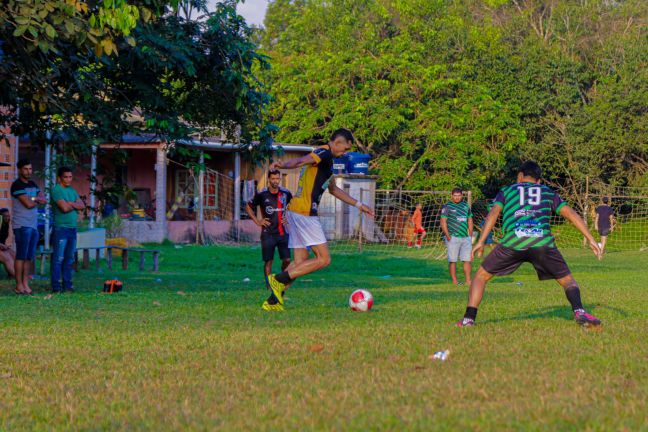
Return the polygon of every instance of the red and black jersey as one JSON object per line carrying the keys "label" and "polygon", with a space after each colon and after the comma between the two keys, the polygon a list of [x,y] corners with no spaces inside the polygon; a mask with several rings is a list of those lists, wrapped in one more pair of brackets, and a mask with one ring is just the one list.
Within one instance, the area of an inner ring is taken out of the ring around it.
{"label": "red and black jersey", "polygon": [[263,228],[262,232],[265,234],[272,234],[285,235],[285,230],[282,221],[284,215],[288,204],[292,198],[292,193],[288,190],[280,187],[277,193],[272,193],[266,188],[256,193],[248,205],[256,212],[257,207],[260,207],[264,218],[268,219],[272,223],[268,226]]}

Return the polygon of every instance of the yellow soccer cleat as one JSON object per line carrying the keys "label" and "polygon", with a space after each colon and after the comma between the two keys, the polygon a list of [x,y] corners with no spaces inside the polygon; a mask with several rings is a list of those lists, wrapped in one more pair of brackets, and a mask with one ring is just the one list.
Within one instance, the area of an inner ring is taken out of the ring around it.
{"label": "yellow soccer cleat", "polygon": [[278,300],[279,304],[284,305],[283,293],[286,288],[284,284],[276,280],[274,274],[268,275],[268,283],[270,288],[272,292]]}
{"label": "yellow soccer cleat", "polygon": [[268,311],[283,311],[285,310],[283,306],[282,305],[278,303],[273,305],[269,304],[267,300],[262,304],[262,309]]}

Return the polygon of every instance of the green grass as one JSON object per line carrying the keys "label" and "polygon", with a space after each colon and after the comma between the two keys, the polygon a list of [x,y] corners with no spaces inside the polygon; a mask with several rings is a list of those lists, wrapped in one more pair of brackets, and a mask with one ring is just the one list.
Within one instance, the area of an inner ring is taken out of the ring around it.
{"label": "green grass", "polygon": [[[379,255],[335,256],[332,267],[304,278],[289,292],[286,313],[265,313],[259,308],[264,296],[259,247],[164,247],[160,273],[82,271],[76,278],[78,293],[48,297],[45,282],[35,283],[36,295],[30,298],[13,296],[6,281],[0,294],[0,430],[450,430],[648,430],[645,413],[648,400],[648,270],[648,255],[637,252],[611,253],[600,263],[584,250],[564,253],[581,284],[585,305],[605,322],[601,332],[583,330],[575,324],[561,289],[552,282],[539,283],[526,265],[515,276],[496,279],[489,285],[476,328],[459,330],[452,325],[464,312],[467,288],[448,285],[444,262],[414,258],[391,258]],[[352,313],[345,304],[353,288],[370,288],[377,302],[370,313]],[[113,295],[100,294],[102,280],[115,276],[124,281],[125,292]],[[431,354],[444,348],[452,351],[446,363],[428,359]]]}

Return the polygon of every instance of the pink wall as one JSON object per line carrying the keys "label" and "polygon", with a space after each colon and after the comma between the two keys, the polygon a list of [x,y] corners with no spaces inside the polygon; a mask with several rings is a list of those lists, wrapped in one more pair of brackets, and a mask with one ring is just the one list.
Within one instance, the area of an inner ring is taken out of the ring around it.
{"label": "pink wall", "polygon": [[[191,243],[195,242],[196,234],[196,221],[170,221],[167,223],[168,231],[168,239],[174,243]],[[221,242],[234,241],[232,235],[233,221],[204,221],[205,235],[213,241],[223,241]],[[250,220],[243,220],[239,222],[241,238],[247,241],[259,241],[260,237],[260,229]]]}

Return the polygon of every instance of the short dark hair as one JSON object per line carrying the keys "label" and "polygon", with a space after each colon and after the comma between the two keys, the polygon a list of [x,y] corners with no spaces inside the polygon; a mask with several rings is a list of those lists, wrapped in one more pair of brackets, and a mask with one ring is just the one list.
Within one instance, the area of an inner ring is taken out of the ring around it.
{"label": "short dark hair", "polygon": [[337,137],[341,137],[348,141],[354,142],[354,138],[353,135],[350,130],[343,128],[339,128],[333,132],[331,136],[330,141],[334,141]]}
{"label": "short dark hair", "polygon": [[463,191],[462,188],[458,187],[454,187],[456,188],[453,188],[451,193],[453,194],[458,193],[462,193],[463,195]]}
{"label": "short dark hair", "polygon": [[519,165],[518,172],[523,174],[526,177],[531,177],[539,181],[542,177],[542,172],[540,166],[536,162],[532,161],[527,161]]}
{"label": "short dark hair", "polygon": [[0,208],[0,214],[4,214],[9,212],[9,209],[7,208]]}
{"label": "short dark hair", "polygon": [[268,178],[273,175],[281,175],[281,173],[278,169],[268,170]]}
{"label": "short dark hair", "polygon": [[61,177],[64,174],[68,172],[72,173],[72,169],[66,166],[62,166],[58,168],[57,173],[57,177]]}
{"label": "short dark hair", "polygon": [[24,166],[31,165],[31,160],[27,158],[22,158],[24,159],[20,159],[17,163],[17,167],[18,169],[22,169]]}
{"label": "short dark hair", "polygon": [[603,196],[602,201],[604,204],[608,204],[609,200],[608,197],[604,197]]}

